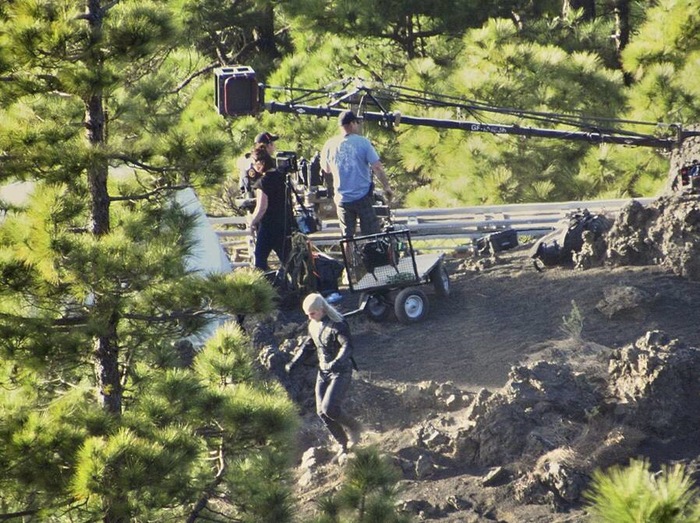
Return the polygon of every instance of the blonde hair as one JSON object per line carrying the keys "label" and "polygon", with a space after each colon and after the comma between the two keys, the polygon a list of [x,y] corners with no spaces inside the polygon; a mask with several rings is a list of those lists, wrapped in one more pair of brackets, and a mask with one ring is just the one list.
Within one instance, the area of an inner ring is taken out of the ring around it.
{"label": "blonde hair", "polygon": [[306,314],[311,310],[324,312],[333,322],[339,322],[344,321],[343,315],[327,302],[325,298],[321,294],[315,293],[311,293],[303,300],[302,308]]}

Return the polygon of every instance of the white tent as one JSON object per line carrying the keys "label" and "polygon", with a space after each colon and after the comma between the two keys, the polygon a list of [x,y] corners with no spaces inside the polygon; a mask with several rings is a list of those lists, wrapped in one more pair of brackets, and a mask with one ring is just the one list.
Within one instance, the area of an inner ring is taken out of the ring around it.
{"label": "white tent", "polygon": [[176,192],[175,201],[188,213],[196,217],[194,236],[197,241],[192,253],[186,261],[188,269],[206,274],[217,273],[227,273],[233,270],[232,266],[217,236],[208,219],[201,203],[192,189],[188,188]]}
{"label": "white tent", "polygon": [[[202,275],[232,272],[233,268],[217,236],[208,219],[201,203],[192,189],[188,188],[176,192],[175,200],[187,213],[196,216],[196,221],[194,232],[195,244],[191,254],[185,261],[187,268]],[[197,335],[187,338],[198,349],[213,335],[217,328],[230,319],[230,317],[221,317],[210,322],[208,326]]]}

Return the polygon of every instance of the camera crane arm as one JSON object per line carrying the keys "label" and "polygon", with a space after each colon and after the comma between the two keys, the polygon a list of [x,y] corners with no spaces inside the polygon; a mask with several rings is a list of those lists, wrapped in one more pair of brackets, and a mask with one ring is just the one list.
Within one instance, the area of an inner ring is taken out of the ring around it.
{"label": "camera crane arm", "polygon": [[[678,128],[675,138],[659,138],[651,136],[642,136],[608,133],[601,131],[568,131],[519,126],[520,125],[486,124],[473,121],[418,117],[402,115],[399,113],[366,111],[361,114],[364,120],[378,122],[389,127],[394,127],[400,123],[418,126],[425,126],[433,128],[456,129],[474,132],[484,132],[494,134],[504,134],[550,138],[555,138],[593,143],[608,143],[625,145],[644,146],[670,149],[680,140],[688,136],[696,136],[700,133],[684,131]],[[266,109],[271,113],[280,112],[321,117],[336,117],[344,110],[339,108],[276,102],[270,102],[265,104]]]}
{"label": "camera crane arm", "polygon": [[[668,124],[648,122],[638,122],[607,118],[598,118],[527,111],[494,106],[472,101],[466,103],[458,98],[408,89],[400,86],[381,86],[376,92],[364,85],[363,80],[351,78],[337,81],[323,89],[288,88],[268,86],[256,82],[255,73],[250,67],[243,66],[221,67],[215,71],[215,99],[220,114],[228,116],[255,115],[264,109],[271,113],[280,112],[299,115],[332,118],[351,106],[358,107],[357,111],[366,121],[373,121],[388,127],[394,127],[401,124],[476,132],[579,141],[594,144],[604,143],[659,148],[669,150],[680,145],[687,138],[700,135],[700,131],[684,130],[680,124]],[[450,107],[459,112],[469,113],[484,112],[506,114],[524,119],[544,121],[552,124],[570,126],[571,130],[525,126],[517,124],[486,123],[461,119],[444,119],[405,115],[385,109],[380,99],[402,102],[423,107]],[[668,131],[666,137],[623,130],[622,125],[665,127]],[[266,89],[287,93],[288,101],[264,101]],[[313,106],[314,101],[323,102]],[[300,95],[295,100],[292,94]]]}

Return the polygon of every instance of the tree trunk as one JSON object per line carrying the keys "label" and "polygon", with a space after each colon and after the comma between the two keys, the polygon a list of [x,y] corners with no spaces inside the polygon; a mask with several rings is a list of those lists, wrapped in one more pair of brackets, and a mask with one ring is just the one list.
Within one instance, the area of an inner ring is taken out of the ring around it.
{"label": "tree trunk", "polygon": [[629,86],[632,81],[631,75],[623,70],[621,55],[623,51],[629,42],[630,28],[630,11],[629,0],[614,0],[615,31],[614,37],[616,45],[616,54],[618,66],[623,72],[625,84]]}
{"label": "tree trunk", "polygon": [[[87,174],[91,208],[91,233],[98,239],[110,232],[110,199],[108,191],[108,160],[103,152],[106,146],[105,113],[102,87],[97,82],[85,98],[85,117],[86,139],[93,153],[87,167]],[[102,315],[106,318],[102,330],[93,339],[93,353],[98,392],[98,400],[105,411],[115,417],[120,417],[122,412],[122,393],[119,364],[119,352],[117,340],[117,330],[118,318],[116,312],[103,309],[101,297],[95,295],[92,309],[94,314]],[[86,8],[90,39],[85,65],[93,71],[101,71],[104,67],[104,58],[101,44],[103,19],[105,11],[101,0],[88,0]],[[103,498],[103,523],[118,523],[130,520],[127,498],[123,492],[117,491]]]}
{"label": "tree trunk", "polygon": [[95,338],[94,345],[95,368],[99,391],[99,400],[104,410],[115,416],[120,416],[122,408],[122,392],[118,359],[119,352],[116,340],[116,332],[117,322],[116,318],[111,318],[102,335]]}
{"label": "tree trunk", "polygon": [[257,42],[256,49],[269,59],[275,59],[280,57],[277,47],[275,32],[275,20],[274,5],[269,3],[261,10],[259,21],[256,28],[256,38]]}
{"label": "tree trunk", "polygon": [[[87,173],[91,202],[91,233],[98,238],[110,232],[110,218],[109,214],[110,202],[107,185],[108,177],[108,167],[107,158],[99,152],[105,147],[105,114],[103,102],[103,92],[101,87],[96,86],[86,99],[85,123],[87,140],[94,153],[87,168]],[[94,352],[96,372],[101,402],[106,411],[116,416],[121,415],[121,388],[118,364],[118,350],[116,340],[116,317],[108,311],[102,311],[108,318],[104,331],[94,339]],[[89,57],[85,65],[96,71],[104,67],[100,38],[104,12],[99,0],[89,0],[87,7],[87,16],[90,26],[91,41]],[[99,296],[94,298],[93,311],[100,310]]]}
{"label": "tree trunk", "polygon": [[414,32],[413,19],[410,14],[405,16],[405,26],[401,32],[403,37],[403,43],[407,58],[410,60],[416,58],[416,38]]}
{"label": "tree trunk", "polygon": [[[110,228],[109,210],[110,202],[107,186],[108,172],[108,163],[106,157],[100,153],[105,145],[105,113],[103,101],[103,91],[101,86],[96,85],[85,101],[86,110],[85,117],[86,136],[90,146],[95,151],[87,168],[87,172],[91,201],[91,230],[94,235],[99,236],[109,233]],[[89,55],[86,61],[86,66],[95,71],[103,69],[104,61],[100,44],[104,12],[100,0],[89,0],[87,6],[87,16],[90,27],[90,38]]]}
{"label": "tree trunk", "polygon": [[105,116],[102,92],[91,95],[86,104],[86,111],[85,122],[88,141],[94,152],[87,169],[88,182],[91,199],[91,232],[96,236],[101,236],[110,232],[110,200],[107,187],[108,175],[108,165],[106,157],[100,153],[105,144]]}

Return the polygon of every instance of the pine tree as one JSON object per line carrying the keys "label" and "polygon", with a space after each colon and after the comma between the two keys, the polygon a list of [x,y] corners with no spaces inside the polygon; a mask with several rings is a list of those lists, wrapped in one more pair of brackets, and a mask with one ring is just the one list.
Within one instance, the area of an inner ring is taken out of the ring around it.
{"label": "pine tree", "polygon": [[30,201],[19,209],[7,209],[0,230],[0,372],[0,515],[34,521],[135,521],[194,520],[206,514],[242,520],[283,521],[290,519],[284,484],[285,449],[295,422],[292,406],[280,388],[257,377],[247,339],[236,325],[227,325],[194,355],[193,342],[221,316],[270,311],[274,292],[259,273],[203,274],[188,266],[196,245],[196,218],[177,197],[186,189],[216,184],[225,172],[226,135],[206,113],[195,125],[184,108],[196,106],[204,79],[196,73],[210,62],[186,46],[188,33],[178,14],[183,5],[168,1],[18,0],[0,6],[0,182],[30,180],[34,188]]}
{"label": "pine tree", "polygon": [[357,38],[365,42],[369,37],[378,41],[389,41],[409,59],[427,56],[431,40],[459,37],[466,27],[477,27],[491,16],[499,12],[508,12],[508,7],[494,6],[468,0],[434,0],[430,2],[358,0],[324,1],[294,0],[284,3],[284,10],[294,16],[300,17],[306,26],[312,27],[317,31]]}
{"label": "pine tree", "polygon": [[685,2],[662,1],[647,10],[645,20],[622,54],[623,67],[636,81],[630,90],[630,109],[629,114],[631,118],[671,123],[696,124],[700,116],[700,91],[695,80],[700,69],[697,57],[700,50],[700,41],[696,36],[700,27],[700,2],[696,0]]}
{"label": "pine tree", "polygon": [[[483,123],[557,129],[556,116],[568,115],[573,119],[583,115],[612,118],[623,108],[622,75],[604,67],[596,53],[570,52],[558,45],[534,43],[510,20],[490,20],[482,29],[468,31],[464,38],[464,48],[455,62],[456,66],[434,84],[461,99],[483,101],[474,103],[474,109],[459,115],[442,108],[429,113],[444,118],[460,118]],[[423,189],[408,196],[407,206],[426,204],[432,201],[471,205],[541,201],[564,201],[577,198],[580,190],[576,182],[580,162],[592,146],[584,142],[474,133],[461,133],[407,128],[400,137],[402,157],[411,162],[407,167],[429,166],[432,174],[431,190]],[[410,68],[412,75],[427,71],[431,79],[441,76],[430,68],[419,70]],[[599,125],[594,117],[588,123],[592,129]],[[478,107],[487,105],[498,110],[482,111]],[[527,111],[536,112],[539,117],[528,119]],[[510,107],[523,111],[506,111]]]}

